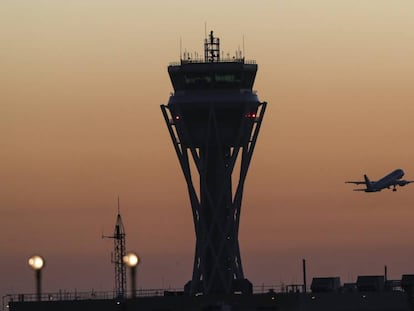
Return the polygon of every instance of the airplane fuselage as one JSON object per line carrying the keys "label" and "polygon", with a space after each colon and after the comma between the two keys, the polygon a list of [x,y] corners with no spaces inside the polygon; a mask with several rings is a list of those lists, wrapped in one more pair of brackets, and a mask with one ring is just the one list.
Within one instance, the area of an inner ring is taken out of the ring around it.
{"label": "airplane fuselage", "polygon": [[[367,192],[376,192],[380,191],[385,188],[390,188],[391,186],[395,186],[399,179],[401,179],[404,175],[404,171],[401,169],[397,169],[392,172],[384,177],[377,181],[370,181],[372,189],[371,191],[366,191]],[[367,189],[368,190],[368,186]]]}

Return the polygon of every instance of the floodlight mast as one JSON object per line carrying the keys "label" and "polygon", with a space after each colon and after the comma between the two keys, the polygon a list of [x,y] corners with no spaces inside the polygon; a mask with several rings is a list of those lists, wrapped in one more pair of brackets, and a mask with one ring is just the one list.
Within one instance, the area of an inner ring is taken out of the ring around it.
{"label": "floodlight mast", "polygon": [[[220,60],[219,39],[214,37],[212,31],[205,41],[205,57],[204,61],[187,58],[181,59],[180,63],[168,66],[168,71],[174,90],[167,105],[160,106],[187,184],[192,210],[196,236],[195,254],[192,279],[185,285],[185,291],[190,294],[228,294],[237,292],[252,293],[252,285],[244,276],[242,266],[238,236],[243,187],[266,107],[266,102],[260,102],[256,94],[252,89],[258,66],[253,62],[245,62],[244,56]],[[231,180],[237,162],[239,165],[239,179]],[[198,192],[195,188],[193,179],[198,174],[200,187]],[[240,153],[242,159],[236,161]],[[231,188],[236,185],[235,191]]]}
{"label": "floodlight mast", "polygon": [[41,285],[42,281],[42,269],[43,269],[45,265],[45,261],[43,257],[38,255],[33,255],[35,256],[30,257],[28,261],[29,266],[35,271],[36,287],[36,293],[37,301],[41,301],[42,295]]}

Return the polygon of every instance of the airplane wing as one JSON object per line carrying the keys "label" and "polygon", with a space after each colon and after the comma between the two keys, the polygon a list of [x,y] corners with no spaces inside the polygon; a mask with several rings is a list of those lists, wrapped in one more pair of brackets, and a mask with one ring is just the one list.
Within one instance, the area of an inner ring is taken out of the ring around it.
{"label": "airplane wing", "polygon": [[365,184],[367,183],[364,181],[345,181],[345,183],[350,183],[358,185]]}
{"label": "airplane wing", "polygon": [[413,183],[414,181],[410,180],[397,180],[393,185],[405,186],[406,185],[410,183]]}

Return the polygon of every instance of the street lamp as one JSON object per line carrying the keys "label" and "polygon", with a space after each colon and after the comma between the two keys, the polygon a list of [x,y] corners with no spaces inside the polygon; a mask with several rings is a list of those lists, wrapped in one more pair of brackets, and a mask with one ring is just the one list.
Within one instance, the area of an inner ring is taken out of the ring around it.
{"label": "street lamp", "polygon": [[129,252],[126,256],[123,257],[123,260],[126,265],[130,268],[131,289],[132,293],[132,298],[136,298],[136,268],[140,262],[140,258],[134,253],[133,252]]}
{"label": "street lamp", "polygon": [[29,266],[35,271],[36,285],[36,290],[37,300],[40,301],[41,299],[41,272],[45,264],[45,260],[40,256],[39,255],[35,255],[31,257],[30,257],[28,261]]}

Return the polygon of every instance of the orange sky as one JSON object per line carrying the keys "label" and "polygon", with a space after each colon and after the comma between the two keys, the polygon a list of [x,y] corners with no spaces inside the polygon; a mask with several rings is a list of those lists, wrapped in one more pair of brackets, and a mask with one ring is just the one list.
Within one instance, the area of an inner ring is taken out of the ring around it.
{"label": "orange sky", "polygon": [[301,258],[308,259],[308,276],[341,276],[343,282],[354,281],[359,274],[381,274],[386,263],[391,278],[398,278],[404,273],[414,273],[414,238],[412,231],[414,185],[395,193],[388,191],[372,194],[353,192],[353,186],[342,183],[348,179],[360,179],[365,172],[374,180],[397,168],[404,168],[407,179],[414,179],[413,115],[414,45],[414,2],[410,0],[278,0],[210,2],[178,1],[156,1],[63,0],[17,1],[5,0],[0,3],[0,223],[3,233],[0,238],[0,295],[34,291],[33,276],[26,263],[28,256],[40,252],[48,261],[44,273],[44,290],[113,290],[113,269],[110,262],[111,241],[101,239],[102,233],[111,234],[116,219],[116,197],[120,195],[122,215],[127,232],[127,248],[138,252],[143,258],[138,274],[138,287],[181,287],[191,276],[195,242],[189,202],[185,184],[159,105],[166,102],[172,89],[166,69],[169,62],[178,60],[180,37],[187,51],[202,53],[205,20],[221,39],[222,51],[232,54],[242,45],[244,34],[246,57],[258,61],[259,68],[255,86],[261,100],[269,103],[246,183],[241,219],[240,242],[245,275],[255,284],[301,283]]}

